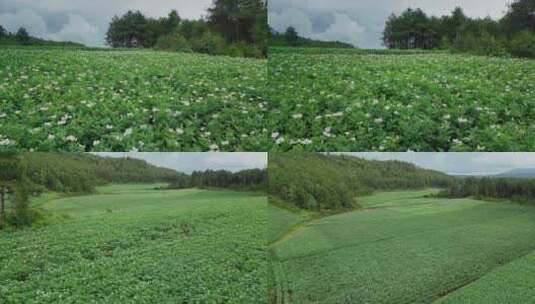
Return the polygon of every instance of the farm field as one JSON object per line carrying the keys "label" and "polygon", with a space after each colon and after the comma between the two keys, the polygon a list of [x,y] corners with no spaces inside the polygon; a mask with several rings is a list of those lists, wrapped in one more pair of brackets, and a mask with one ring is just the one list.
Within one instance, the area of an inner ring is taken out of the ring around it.
{"label": "farm field", "polygon": [[437,302],[437,304],[476,303],[487,303],[491,304],[512,303],[531,303],[535,302],[535,285],[533,273],[535,273],[535,252],[524,257],[496,269],[474,283],[451,294]]}
{"label": "farm field", "polygon": [[[468,199],[436,199],[425,196],[434,190],[378,193],[360,200],[363,206],[361,210],[315,219],[301,225],[299,229],[291,231],[270,246],[271,258],[271,301],[275,303],[427,303],[443,301],[447,303],[483,303],[475,300],[485,299],[484,303],[500,303],[511,293],[518,299],[532,295],[530,271],[533,265],[532,253],[535,248],[535,208],[509,203],[493,203]],[[518,277],[514,277],[515,269],[523,268]],[[529,280],[525,284],[515,284],[525,277]]]}
{"label": "farm field", "polygon": [[264,116],[268,105],[265,99],[266,60],[208,56],[204,55],[143,51],[92,51],[34,48],[6,48],[0,50],[0,139],[0,146],[24,150],[57,151],[201,151],[214,150],[237,151],[264,151],[269,144]]}
{"label": "farm field", "polygon": [[99,189],[99,194],[38,201],[42,209],[65,217],[63,221],[38,228],[26,229],[16,232],[0,232],[0,303],[79,303],[83,302],[130,303],[266,303],[267,273],[265,229],[267,222],[265,197],[243,192],[197,190],[154,190],[154,185],[115,185]]}
{"label": "farm field", "polygon": [[423,53],[409,52],[405,55],[399,51],[368,52],[359,50],[323,50],[316,52],[312,50],[302,53],[277,48],[270,55],[268,66],[268,93],[271,109],[269,130],[274,151],[300,150],[315,151],[535,151],[535,128],[532,122],[535,118],[535,61],[531,60],[480,57],[436,52]]}

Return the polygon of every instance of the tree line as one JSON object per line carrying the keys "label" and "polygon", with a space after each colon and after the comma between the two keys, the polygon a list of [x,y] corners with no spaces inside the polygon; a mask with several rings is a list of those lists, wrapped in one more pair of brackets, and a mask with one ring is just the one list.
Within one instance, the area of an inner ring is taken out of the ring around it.
{"label": "tree line", "polygon": [[157,18],[146,17],[139,11],[129,11],[121,16],[114,16],[109,26],[106,36],[106,43],[113,47],[133,48],[134,47],[153,48],[162,50],[188,52],[197,52],[215,55],[225,55],[245,57],[265,57],[267,53],[267,2],[262,0],[214,0],[212,6],[208,9],[206,17],[198,20],[192,20],[182,19],[176,10],[172,10],[167,17]]}
{"label": "tree line", "polygon": [[422,169],[408,163],[397,161],[372,161],[344,155],[329,155],[310,153],[290,153],[284,154],[270,153],[268,173],[269,173],[268,193],[299,208],[319,211],[358,208],[358,196],[367,195],[377,190],[412,189],[418,189],[430,187],[447,187],[455,180],[451,177],[436,171]]}
{"label": "tree line", "polygon": [[193,187],[204,188],[226,188],[242,190],[266,191],[268,178],[266,169],[249,169],[236,172],[232,172],[225,170],[217,170],[195,171],[190,175],[184,175],[170,183],[169,188],[174,189],[195,188]]}
{"label": "tree line", "polygon": [[283,34],[269,27],[269,47],[298,47],[321,48],[355,48],[351,44],[338,41],[324,41],[307,38],[300,36],[296,29],[290,25]]}
{"label": "tree line", "polygon": [[455,183],[451,184],[448,188],[439,193],[439,197],[458,198],[474,197],[478,199],[504,199],[522,203],[527,203],[535,205],[535,179],[510,179],[486,177],[482,178],[471,177],[464,179],[460,179]]}
{"label": "tree line", "polygon": [[449,49],[455,51],[472,53],[480,55],[499,56],[535,57],[535,0],[516,0],[511,3],[505,16],[499,20],[494,20],[490,17],[482,18],[471,18],[466,16],[462,8],[458,7],[449,15],[439,17],[427,15],[422,9],[407,9],[399,15],[393,14],[387,19],[383,33],[383,44],[390,49]]}

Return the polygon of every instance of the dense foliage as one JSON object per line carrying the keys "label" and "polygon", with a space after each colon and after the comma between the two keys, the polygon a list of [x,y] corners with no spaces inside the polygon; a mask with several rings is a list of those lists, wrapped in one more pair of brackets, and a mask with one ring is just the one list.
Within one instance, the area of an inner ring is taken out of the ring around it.
{"label": "dense foliage", "polygon": [[176,10],[172,10],[167,17],[156,19],[144,16],[140,11],[129,11],[120,17],[116,16],[111,21],[106,37],[106,41],[110,46],[130,48],[135,47],[154,48],[163,50],[187,52],[192,51],[214,55],[227,55],[243,57],[261,57],[266,56],[267,28],[267,5],[265,1],[259,0],[215,0],[207,12],[207,18],[198,20],[185,20],[181,18]]}
{"label": "dense foliage", "polygon": [[267,129],[271,132],[272,150],[281,151],[293,150],[320,151],[502,151],[535,151],[535,100],[535,60],[460,55],[432,51],[422,54],[421,50],[411,51],[407,55],[399,56],[400,50],[383,50],[376,52],[347,49],[310,49],[309,53],[300,48],[294,52],[291,47],[271,52],[268,67],[268,97],[270,109]]}
{"label": "dense foliage", "polygon": [[142,191],[137,185],[115,186],[104,195],[86,195],[52,200],[41,206],[50,213],[70,216],[60,221],[35,229],[27,229],[14,233],[0,232],[0,304],[38,303],[47,304],[68,303],[266,303],[266,253],[265,230],[267,224],[266,197],[230,191],[209,191],[197,190],[162,191],[152,190],[150,184]]}
{"label": "dense foliage", "polygon": [[268,193],[300,208],[315,210],[326,210],[347,209],[359,206],[356,196],[371,194],[374,190],[416,189],[430,187],[447,187],[454,179],[436,171],[421,169],[411,164],[397,161],[370,161],[351,156],[314,154],[310,153],[270,153],[268,170],[269,174]]}
{"label": "dense foliage", "polygon": [[440,17],[430,16],[420,9],[408,9],[399,15],[392,14],[386,22],[383,34],[383,43],[387,48],[408,49],[420,48],[425,49],[432,49],[441,48],[473,53],[481,55],[502,56],[509,54],[520,57],[535,57],[535,0],[515,0],[510,4],[508,12],[502,19],[497,21],[490,18],[478,19],[471,18],[465,15],[462,8],[458,7],[449,15]]}
{"label": "dense foliage", "polygon": [[12,153],[4,153],[0,155],[0,229],[5,228],[9,224],[15,226],[21,226],[30,223],[35,215],[29,210],[28,205],[29,204],[28,195],[32,188],[30,183],[24,173],[24,168],[19,155]]}
{"label": "dense foliage", "polygon": [[267,169],[249,169],[236,172],[232,172],[224,170],[216,170],[196,171],[189,175],[185,175],[172,181],[168,187],[178,189],[184,188],[197,187],[201,188],[208,187],[240,189],[255,190],[265,190],[267,183]]}
{"label": "dense foliage", "polygon": [[268,144],[265,114],[267,106],[265,98],[266,60],[192,54],[145,51],[74,51],[59,49],[15,49],[0,49],[0,84],[0,149],[5,148],[42,151],[206,151],[210,150],[241,151],[266,151]]}
{"label": "dense foliage", "polygon": [[288,27],[284,33],[280,33],[270,28],[269,33],[269,47],[290,47],[313,48],[347,48],[352,49],[355,47],[350,44],[338,41],[324,41],[307,38],[300,36],[294,27]]}
{"label": "dense foliage", "polygon": [[493,178],[489,177],[483,178],[470,177],[465,179],[460,179],[455,183],[451,184],[449,188],[439,193],[439,196],[455,198],[474,197],[485,199],[503,199],[526,203],[535,204],[535,179],[515,179]]}

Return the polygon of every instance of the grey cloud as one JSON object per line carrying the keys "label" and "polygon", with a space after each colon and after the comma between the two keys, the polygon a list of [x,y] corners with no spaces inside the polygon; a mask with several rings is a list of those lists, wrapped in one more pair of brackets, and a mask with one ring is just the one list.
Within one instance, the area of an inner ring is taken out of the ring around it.
{"label": "grey cloud", "polygon": [[[302,28],[301,34],[307,37],[325,40],[340,40],[351,43],[364,48],[382,48],[381,39],[384,22],[391,13],[399,13],[410,7],[420,7],[430,14],[440,16],[447,14],[457,6],[462,6],[467,15],[474,17],[483,17],[490,16],[494,18],[500,18],[507,9],[507,1],[503,0],[443,0],[439,1],[425,0],[326,0],[270,0],[269,5],[269,23],[271,27],[279,31],[283,31],[289,26],[293,26],[297,29]],[[339,18],[332,18],[338,14]]]}
{"label": "grey cloud", "polygon": [[149,1],[143,0],[94,0],[90,1],[82,0],[0,0],[0,24],[13,33],[21,26],[26,27],[32,35],[42,38],[56,40],[69,40],[84,43],[91,46],[104,46],[104,38],[111,18],[115,15],[122,15],[128,10],[141,10],[145,15],[156,18],[167,15],[171,9],[176,9],[182,18],[191,19],[197,19],[205,15],[206,9],[211,6],[212,0],[153,0]]}

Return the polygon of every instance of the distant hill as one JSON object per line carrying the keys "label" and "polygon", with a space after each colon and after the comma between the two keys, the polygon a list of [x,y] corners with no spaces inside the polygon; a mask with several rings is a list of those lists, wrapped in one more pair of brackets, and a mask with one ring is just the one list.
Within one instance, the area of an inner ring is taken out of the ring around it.
{"label": "distant hill", "polygon": [[520,169],[515,169],[499,174],[493,176],[493,177],[502,178],[507,178],[528,179],[535,179],[535,168],[518,168]]}
{"label": "distant hill", "polygon": [[84,44],[67,41],[57,41],[47,40],[31,36],[26,30],[23,31],[24,35],[20,35],[20,29],[18,33],[12,33],[8,32],[5,28],[0,25],[0,46],[15,46],[19,45],[34,46],[42,46],[65,47],[71,47],[82,48],[86,46]]}
{"label": "distant hill", "polygon": [[297,35],[294,42],[290,43],[284,33],[280,33],[273,30],[271,30],[269,42],[269,47],[288,47],[325,48],[356,48],[351,44],[338,41],[328,41],[316,40],[307,38]]}

